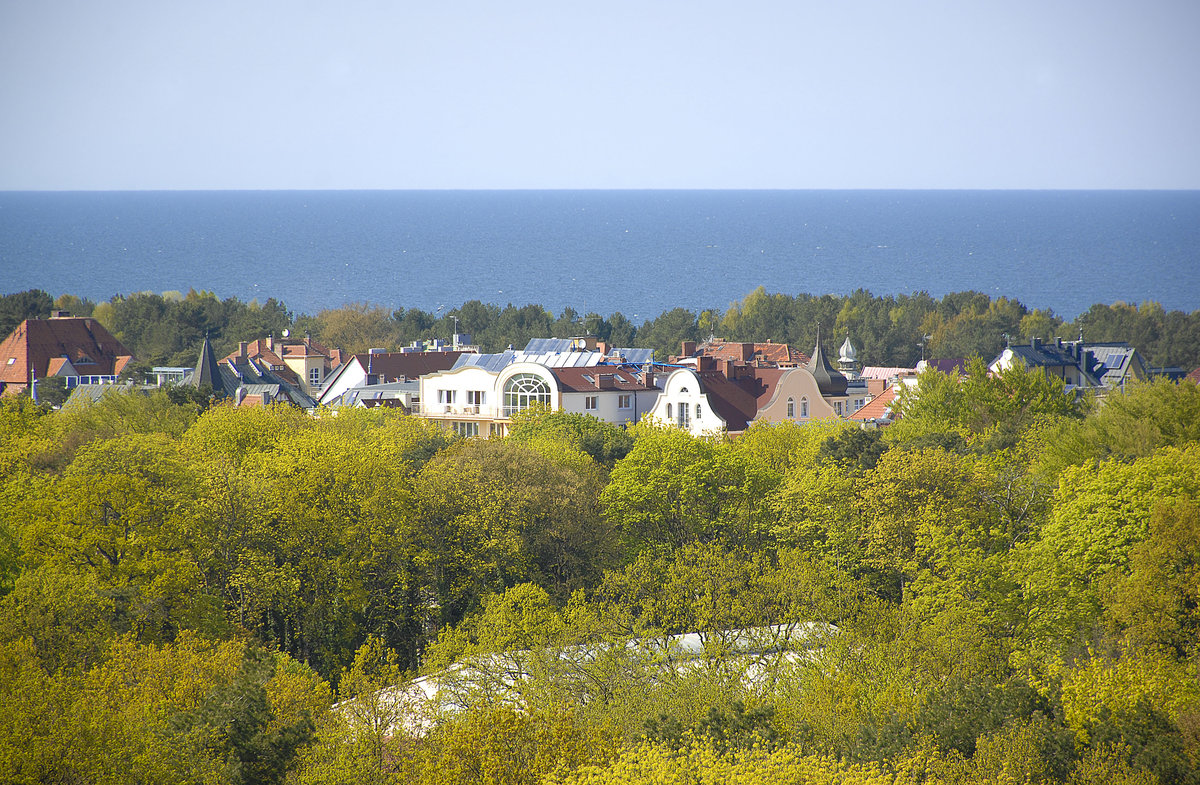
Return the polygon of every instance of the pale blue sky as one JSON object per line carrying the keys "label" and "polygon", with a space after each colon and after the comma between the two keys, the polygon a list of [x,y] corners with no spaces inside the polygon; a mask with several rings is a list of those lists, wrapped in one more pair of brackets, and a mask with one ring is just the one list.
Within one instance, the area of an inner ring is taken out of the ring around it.
{"label": "pale blue sky", "polygon": [[324,0],[0,0],[0,189],[613,188],[1200,188],[1200,3],[1195,0],[820,0],[662,1],[480,0],[404,1]]}

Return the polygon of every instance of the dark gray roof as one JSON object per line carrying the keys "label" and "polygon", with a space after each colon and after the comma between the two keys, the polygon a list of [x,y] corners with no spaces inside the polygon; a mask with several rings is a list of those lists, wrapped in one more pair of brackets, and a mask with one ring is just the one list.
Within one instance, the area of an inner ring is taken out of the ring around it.
{"label": "dark gray roof", "polygon": [[210,386],[216,395],[236,399],[238,389],[243,387],[243,393],[250,394],[252,389],[258,394],[268,391],[261,385],[269,385],[282,391],[292,403],[303,408],[315,408],[316,402],[299,388],[291,384],[270,371],[267,367],[250,358],[236,362],[231,361],[217,362],[207,335],[202,345],[200,356],[195,368],[180,383],[196,387]]}
{"label": "dark gray roof", "polygon": [[185,379],[184,383],[196,387],[209,386],[219,395],[231,394],[231,391],[226,389],[225,382],[220,371],[220,364],[206,334],[203,341],[198,361],[191,375]]}
{"label": "dark gray roof", "polygon": [[413,395],[418,394],[420,384],[418,380],[359,386],[351,388],[329,403],[330,407],[353,406],[363,404],[367,404],[371,401],[401,400],[403,394]]}
{"label": "dark gray roof", "polygon": [[822,396],[840,396],[846,393],[847,386],[847,379],[841,372],[833,368],[825,357],[818,339],[807,368],[814,376]]}

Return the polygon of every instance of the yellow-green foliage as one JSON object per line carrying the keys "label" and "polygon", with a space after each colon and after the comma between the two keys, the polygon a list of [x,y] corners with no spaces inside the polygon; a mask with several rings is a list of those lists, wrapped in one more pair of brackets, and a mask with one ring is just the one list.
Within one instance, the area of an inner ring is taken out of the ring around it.
{"label": "yellow-green foliage", "polygon": [[1062,700],[1066,722],[1075,733],[1080,744],[1085,746],[1089,740],[1089,732],[1096,724],[1109,717],[1120,719],[1131,716],[1142,707],[1151,707],[1164,713],[1173,721],[1178,721],[1183,710],[1200,711],[1200,681],[1194,664],[1180,662],[1163,652],[1136,650],[1127,653],[1115,660],[1094,656],[1067,673],[1062,685]]}
{"label": "yellow-green foliage", "polygon": [[574,771],[551,777],[546,781],[550,785],[904,785],[920,782],[904,773],[897,774],[877,765],[857,765],[840,762],[834,758],[803,754],[799,748],[790,746],[774,751],[752,749],[723,756],[709,744],[695,743],[678,750],[647,743],[624,750],[615,760],[605,765],[586,766]]}

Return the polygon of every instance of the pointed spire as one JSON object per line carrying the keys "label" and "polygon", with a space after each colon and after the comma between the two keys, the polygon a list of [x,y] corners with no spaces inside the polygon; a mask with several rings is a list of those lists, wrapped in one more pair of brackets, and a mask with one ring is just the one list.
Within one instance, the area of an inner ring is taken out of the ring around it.
{"label": "pointed spire", "polygon": [[197,365],[191,377],[191,385],[198,388],[207,385],[219,394],[225,392],[218,361],[213,350],[206,331]]}
{"label": "pointed spire", "polygon": [[847,380],[845,376],[830,365],[822,350],[819,337],[819,323],[818,325],[818,339],[807,368],[813,375],[823,396],[839,396],[845,393],[847,386]]}

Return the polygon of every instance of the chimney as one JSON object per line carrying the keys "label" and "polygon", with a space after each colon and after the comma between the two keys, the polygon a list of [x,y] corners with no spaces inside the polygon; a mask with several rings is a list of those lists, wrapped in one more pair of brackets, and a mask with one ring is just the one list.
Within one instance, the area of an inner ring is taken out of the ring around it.
{"label": "chimney", "polygon": [[605,341],[597,341],[596,346],[597,351],[603,356],[607,356],[609,353],[611,348],[609,344]]}
{"label": "chimney", "polygon": [[716,359],[710,356],[703,355],[697,358],[697,370],[702,372],[705,371],[709,371],[714,369],[716,364]]}
{"label": "chimney", "polygon": [[723,366],[722,371],[727,378],[732,380],[734,377],[735,362],[730,359],[726,359],[722,362]]}
{"label": "chimney", "polygon": [[1037,337],[1033,337],[1031,340],[1031,348],[1036,351],[1041,349],[1041,339]]}
{"label": "chimney", "polygon": [[596,374],[596,385],[598,389],[605,390],[612,390],[617,388],[616,378],[616,374]]}
{"label": "chimney", "polygon": [[697,343],[694,341],[683,341],[681,345],[681,356],[686,357],[690,357],[695,354],[697,347]]}
{"label": "chimney", "polygon": [[247,358],[248,347],[248,343],[245,341],[240,341],[239,344],[239,358],[243,360]]}
{"label": "chimney", "polygon": [[273,334],[267,336],[266,343],[267,349],[271,351],[275,351],[275,345],[274,338]]}

